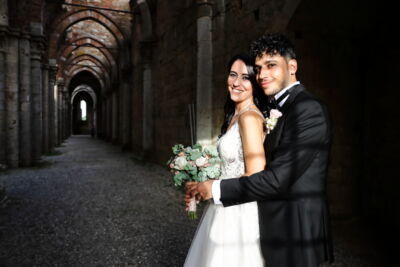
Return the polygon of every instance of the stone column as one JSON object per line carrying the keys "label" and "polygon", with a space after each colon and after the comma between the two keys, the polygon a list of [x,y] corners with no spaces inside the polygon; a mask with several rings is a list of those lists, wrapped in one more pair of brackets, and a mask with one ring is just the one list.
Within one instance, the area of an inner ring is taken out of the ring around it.
{"label": "stone column", "polygon": [[210,0],[197,0],[197,8],[198,6],[197,19],[197,72],[196,95],[196,138],[197,142],[204,145],[211,144],[212,140],[212,4]]}
{"label": "stone column", "polygon": [[46,64],[42,64],[42,114],[43,126],[42,134],[43,144],[42,148],[43,150],[43,154],[48,154],[49,152],[49,66]]}
{"label": "stone column", "polygon": [[56,74],[57,70],[55,60],[49,60],[49,86],[48,84],[49,104],[49,148],[50,152],[52,150],[59,144],[58,139],[58,133],[57,120],[58,122],[57,113],[58,113],[57,108],[58,104],[57,97],[55,91],[57,91],[56,84]]}
{"label": "stone column", "polygon": [[112,135],[111,137],[112,143],[118,143],[118,101],[118,94],[117,90],[116,90],[112,92],[112,102],[111,106],[112,116],[111,121],[112,131]]}
{"label": "stone column", "polygon": [[5,150],[6,144],[6,118],[5,85],[5,75],[6,67],[5,69],[6,47],[7,46],[6,39],[6,28],[0,27],[0,169],[6,168],[6,148]]}
{"label": "stone column", "polygon": [[61,134],[62,138],[61,141],[67,139],[68,137],[68,127],[67,123],[68,119],[69,101],[69,94],[67,88],[66,89],[63,85],[61,92],[62,91],[63,100],[62,107],[61,126],[63,127],[61,128],[62,136]]}
{"label": "stone column", "polygon": [[122,71],[122,77],[120,87],[121,96],[120,94],[121,104],[121,110],[120,108],[121,114],[120,122],[121,126],[120,129],[121,141],[123,149],[128,149],[130,145],[130,134],[131,130],[130,123],[130,115],[131,105],[130,100],[131,98],[130,93],[130,89],[129,85],[131,70],[130,68],[127,68]]}
{"label": "stone column", "polygon": [[9,167],[14,168],[19,166],[19,95],[19,80],[18,76],[19,70],[19,33],[15,31],[10,31],[8,38],[8,53],[6,54],[5,79],[5,86],[6,112],[6,148],[7,160]]}
{"label": "stone column", "polygon": [[0,26],[8,26],[8,1],[6,0],[0,0]]}
{"label": "stone column", "polygon": [[[58,123],[57,126],[58,130],[56,130],[60,133],[64,132],[63,131],[62,122],[63,103],[63,88],[58,88],[57,93],[57,119]],[[60,145],[62,141],[62,134],[60,134],[58,137],[58,144]]]}
{"label": "stone column", "polygon": [[153,42],[141,42],[141,53],[143,60],[142,64],[143,76],[143,136],[142,141],[143,153],[145,154],[149,153],[152,149],[154,144],[154,118],[153,114],[154,106],[154,101],[153,103],[154,96],[152,82],[152,69],[151,65],[152,61],[152,56]]}
{"label": "stone column", "polygon": [[[53,120],[54,130],[54,138],[55,146],[59,146],[61,143],[62,137],[60,129],[61,127],[59,126],[61,122],[59,117],[61,116],[58,113],[58,105],[59,107],[60,103],[58,103],[58,90],[60,90],[58,81],[55,80],[53,87],[52,93],[53,95],[54,108],[53,111],[54,112],[52,120]],[[56,80],[56,75],[54,77]]]}
{"label": "stone column", "polygon": [[36,162],[40,160],[42,152],[42,147],[43,141],[42,136],[43,130],[42,107],[42,80],[41,59],[43,48],[43,39],[39,36],[32,36],[31,43],[31,83],[32,105],[31,103],[32,121],[31,127],[32,133],[32,156],[34,161]]}
{"label": "stone column", "polygon": [[32,163],[32,156],[31,119],[31,70],[30,39],[30,35],[24,32],[21,36],[19,43],[19,82],[20,86],[19,90],[20,118],[20,145],[19,149],[20,157],[20,166],[30,166]]}
{"label": "stone column", "polygon": [[112,113],[112,98],[113,94],[110,92],[108,95],[106,99],[107,105],[106,113],[107,119],[107,137],[108,141],[112,141]]}

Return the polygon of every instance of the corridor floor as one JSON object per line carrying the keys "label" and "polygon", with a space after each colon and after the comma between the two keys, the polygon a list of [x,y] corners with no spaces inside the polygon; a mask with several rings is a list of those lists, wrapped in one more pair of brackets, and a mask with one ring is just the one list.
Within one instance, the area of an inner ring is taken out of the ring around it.
{"label": "corridor floor", "polygon": [[[12,170],[0,174],[0,186],[4,186],[10,201],[5,207],[0,207],[0,266],[182,266],[198,221],[189,221],[185,215],[181,193],[172,187],[170,173],[161,166],[134,160],[129,153],[121,152],[120,148],[88,136],[71,136],[57,151],[56,155],[44,157],[41,165],[37,167]],[[362,257],[371,254],[362,249],[355,254],[351,252],[344,238],[338,234],[335,254],[338,262],[333,266],[379,266]]]}

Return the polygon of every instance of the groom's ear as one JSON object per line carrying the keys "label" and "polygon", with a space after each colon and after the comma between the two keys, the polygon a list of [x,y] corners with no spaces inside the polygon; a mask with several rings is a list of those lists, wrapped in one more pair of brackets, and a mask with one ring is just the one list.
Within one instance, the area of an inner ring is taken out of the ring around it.
{"label": "groom's ear", "polygon": [[289,71],[290,75],[295,75],[297,71],[297,60],[295,59],[290,59],[288,62]]}

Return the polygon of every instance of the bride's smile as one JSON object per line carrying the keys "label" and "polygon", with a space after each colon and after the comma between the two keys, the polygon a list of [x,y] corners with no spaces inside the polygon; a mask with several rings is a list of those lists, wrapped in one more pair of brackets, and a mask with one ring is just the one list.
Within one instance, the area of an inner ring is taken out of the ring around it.
{"label": "bride's smile", "polygon": [[236,104],[248,102],[253,96],[253,90],[252,85],[249,79],[249,75],[247,69],[246,64],[242,61],[238,59],[233,64],[230,70],[227,81],[228,90],[230,94],[230,97]]}

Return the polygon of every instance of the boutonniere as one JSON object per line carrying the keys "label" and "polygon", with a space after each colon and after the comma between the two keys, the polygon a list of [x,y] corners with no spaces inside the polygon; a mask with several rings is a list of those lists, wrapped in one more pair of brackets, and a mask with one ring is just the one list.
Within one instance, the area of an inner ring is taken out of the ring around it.
{"label": "boutonniere", "polygon": [[278,121],[278,120],[282,115],[282,114],[279,110],[275,109],[271,109],[270,111],[269,118],[268,116],[265,120],[265,123],[267,131],[267,134],[269,134],[275,127]]}

